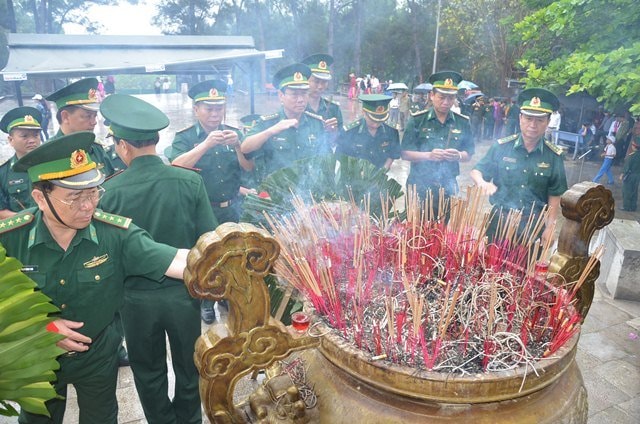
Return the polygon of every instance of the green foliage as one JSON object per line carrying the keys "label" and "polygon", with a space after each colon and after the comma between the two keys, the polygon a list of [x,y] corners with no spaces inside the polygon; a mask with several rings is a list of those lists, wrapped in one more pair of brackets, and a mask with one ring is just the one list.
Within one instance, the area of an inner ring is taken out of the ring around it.
{"label": "green foliage", "polygon": [[258,189],[259,192],[266,191],[271,199],[264,199],[250,194],[244,202],[244,215],[241,221],[257,223],[265,223],[263,213],[274,215],[288,215],[295,209],[292,203],[293,193],[308,201],[312,198],[316,201],[348,200],[352,198],[359,204],[363,203],[366,196],[370,196],[371,214],[379,216],[381,211],[379,199],[381,195],[388,197],[391,201],[402,196],[402,187],[394,180],[388,178],[384,169],[377,168],[368,161],[341,155],[329,155],[319,158],[312,158],[295,161],[291,167],[279,170],[268,176]]}
{"label": "green foliage", "polygon": [[0,415],[16,415],[17,411],[7,401],[17,402],[23,410],[37,414],[49,415],[44,402],[57,396],[50,382],[55,380],[55,371],[59,366],[55,358],[64,352],[55,343],[63,338],[59,334],[47,332],[45,328],[48,322],[52,321],[47,314],[57,312],[57,308],[50,303],[50,299],[39,291],[35,291],[36,284],[19,270],[23,267],[16,259],[6,257],[6,250],[0,244]]}
{"label": "green foliage", "polygon": [[524,58],[519,64],[527,70],[526,84],[547,86],[568,94],[585,91],[605,104],[610,109],[628,108],[633,113],[640,113],[640,94],[638,76],[638,65],[640,57],[640,11],[633,0],[613,0],[605,6],[599,0],[560,0],[538,10],[516,25],[522,36],[522,41],[529,46]]}

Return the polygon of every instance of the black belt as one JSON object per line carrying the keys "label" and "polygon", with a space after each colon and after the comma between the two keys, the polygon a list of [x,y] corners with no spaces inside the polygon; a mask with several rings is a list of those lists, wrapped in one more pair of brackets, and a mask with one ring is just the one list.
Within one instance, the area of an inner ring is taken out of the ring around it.
{"label": "black belt", "polygon": [[213,207],[222,208],[226,208],[232,205],[237,200],[233,199],[229,199],[229,200],[221,202],[210,202],[212,206]]}

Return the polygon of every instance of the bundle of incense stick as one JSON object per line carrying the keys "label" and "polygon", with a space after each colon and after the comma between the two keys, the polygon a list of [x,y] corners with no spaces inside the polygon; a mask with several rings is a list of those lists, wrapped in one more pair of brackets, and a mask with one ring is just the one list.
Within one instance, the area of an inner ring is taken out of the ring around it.
{"label": "bundle of incense stick", "polygon": [[[347,201],[305,203],[298,196],[292,201],[296,211],[289,217],[266,217],[281,248],[281,259],[276,263],[275,270],[279,277],[296,288],[312,304],[320,318],[356,347],[375,356],[386,355],[384,360],[421,369],[438,370],[463,374],[508,369],[532,363],[540,358],[554,353],[578,331],[580,317],[572,305],[579,287],[595,264],[590,262],[585,275],[569,290],[556,288],[535,272],[536,259],[549,254],[549,245],[542,246],[537,239],[543,227],[545,215],[522,222],[522,213],[513,211],[496,218],[482,209],[483,198],[477,190],[470,189],[466,197],[446,199],[441,192],[439,205],[432,205],[429,194],[425,205],[410,188],[405,197],[405,218],[401,219],[387,196],[380,196],[382,217],[371,217],[369,211],[370,199],[359,202],[352,198]],[[492,217],[498,220],[493,240],[488,243],[487,230]]]}

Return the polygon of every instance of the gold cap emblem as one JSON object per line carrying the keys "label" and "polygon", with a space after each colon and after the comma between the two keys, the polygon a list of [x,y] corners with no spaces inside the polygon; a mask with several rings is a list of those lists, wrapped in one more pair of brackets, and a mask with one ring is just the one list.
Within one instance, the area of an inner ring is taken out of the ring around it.
{"label": "gold cap emblem", "polygon": [[218,97],[219,95],[217,89],[213,88],[209,91],[209,96],[212,97]]}
{"label": "gold cap emblem", "polygon": [[530,101],[530,106],[535,107],[540,107],[541,103],[540,98],[536,97],[533,97]]}
{"label": "gold cap emblem", "polygon": [[327,69],[327,63],[324,61],[320,61],[318,65],[319,69]]}
{"label": "gold cap emblem", "polygon": [[97,102],[97,94],[95,89],[91,88],[88,92],[88,99],[91,100],[96,100]]}
{"label": "gold cap emblem", "polygon": [[304,79],[302,74],[300,73],[302,72],[295,72],[293,76],[293,80],[296,81],[303,81]]}
{"label": "gold cap emblem", "polygon": [[385,112],[386,110],[384,106],[379,106],[375,109],[375,113],[381,114]]}
{"label": "gold cap emblem", "polygon": [[451,78],[447,78],[446,80],[445,78],[444,85],[446,87],[453,87],[454,85],[453,80]]}
{"label": "gold cap emblem", "polygon": [[25,115],[24,118],[24,122],[27,123],[31,123],[35,121],[33,117],[30,115]]}
{"label": "gold cap emblem", "polygon": [[88,161],[86,153],[83,149],[79,149],[72,152],[70,160],[70,167],[73,169],[83,166],[88,165]]}

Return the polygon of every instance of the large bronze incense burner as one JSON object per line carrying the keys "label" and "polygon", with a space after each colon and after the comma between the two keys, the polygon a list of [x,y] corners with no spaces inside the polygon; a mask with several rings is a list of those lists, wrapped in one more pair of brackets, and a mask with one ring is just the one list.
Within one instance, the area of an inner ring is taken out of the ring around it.
{"label": "large bronze incense burner", "polygon": [[[423,367],[419,369],[385,360],[383,355],[375,356],[356,347],[318,318],[309,334],[299,335],[269,316],[269,297],[262,279],[272,269],[280,252],[280,246],[269,233],[247,224],[224,224],[217,230],[202,237],[189,256],[189,267],[184,279],[193,296],[215,300],[228,299],[230,303],[229,319],[225,329],[210,330],[201,337],[196,347],[196,361],[201,377],[201,395],[209,420],[217,423],[268,422],[377,423],[421,422],[540,423],[586,423],[587,411],[586,391],[575,358],[579,334],[579,320],[570,336],[560,347],[532,363],[496,371],[455,374]],[[589,241],[596,230],[605,227],[613,218],[613,201],[610,191],[591,183],[581,183],[572,187],[562,198],[563,215],[566,219],[561,230],[557,253],[552,256],[549,271],[561,275],[547,284],[563,281],[564,289],[571,291],[573,284],[576,307],[585,317],[591,303],[599,268],[588,254]],[[278,361],[292,354],[303,362],[307,380],[315,393],[317,404],[306,411],[297,384],[275,371]],[[273,376],[245,405],[234,405],[233,395],[236,383],[244,375],[270,367],[266,375]]]}

